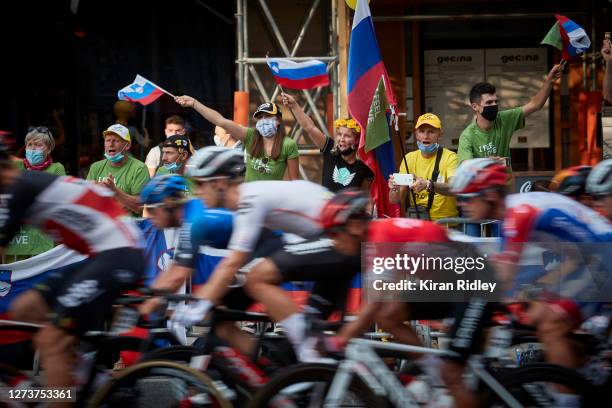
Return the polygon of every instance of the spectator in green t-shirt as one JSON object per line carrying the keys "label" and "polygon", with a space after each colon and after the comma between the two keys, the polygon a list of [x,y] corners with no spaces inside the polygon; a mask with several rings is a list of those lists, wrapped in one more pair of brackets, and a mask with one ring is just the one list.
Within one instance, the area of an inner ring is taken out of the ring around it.
{"label": "spectator in green t-shirt", "polygon": [[30,127],[25,138],[25,158],[17,162],[17,166],[22,170],[30,170],[41,171],[61,176],[66,175],[65,167],[60,163],[53,162],[51,153],[55,147],[55,141],[53,136],[47,127]]}
{"label": "spectator in green t-shirt", "polygon": [[103,133],[105,153],[105,159],[92,163],[86,180],[93,180],[107,187],[113,191],[117,200],[128,210],[134,213],[140,213],[140,205],[139,194],[144,186],[150,179],[146,165],[128,154],[131,146],[131,140],[129,131],[125,126],[118,124],[113,124]]}
{"label": "spectator in green t-shirt", "polygon": [[510,165],[510,140],[514,132],[524,127],[525,119],[534,112],[541,110],[547,100],[553,84],[562,74],[562,69],[561,65],[555,65],[548,74],[542,86],[535,96],[524,106],[514,108],[498,112],[498,100],[495,87],[487,82],[478,83],[472,87],[469,97],[471,106],[476,115],[475,120],[466,127],[460,136],[458,150],[459,161],[475,158],[494,158]]}
{"label": "spectator in green t-shirt", "polygon": [[[194,151],[190,141],[188,137],[184,135],[175,135],[167,138],[161,145],[161,166],[156,170],[156,175],[169,174],[174,174],[183,175],[185,171],[185,166],[188,160]],[[191,181],[186,179],[187,191],[189,193],[193,192],[195,187]]]}
{"label": "spectator in green t-shirt", "polygon": [[247,128],[225,118],[218,112],[204,105],[192,97],[184,95],[174,98],[182,107],[191,107],[211,123],[224,129],[234,138],[242,142],[245,147],[246,172],[245,181],[282,180],[287,170],[289,180],[298,180],[299,153],[295,140],[282,136],[282,112],[276,104],[269,102],[260,105],[252,116],[256,121],[255,128]]}

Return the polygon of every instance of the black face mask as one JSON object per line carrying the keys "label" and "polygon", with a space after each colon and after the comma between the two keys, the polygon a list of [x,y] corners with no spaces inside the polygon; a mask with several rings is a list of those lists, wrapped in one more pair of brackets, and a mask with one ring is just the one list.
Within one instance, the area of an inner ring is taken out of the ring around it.
{"label": "black face mask", "polygon": [[483,118],[490,122],[495,120],[497,116],[498,112],[498,106],[496,105],[488,105],[483,108],[483,112],[481,114]]}
{"label": "black face mask", "polygon": [[352,154],[356,149],[354,147],[350,147],[350,148],[342,150],[339,149],[339,152],[341,156],[348,156]]}

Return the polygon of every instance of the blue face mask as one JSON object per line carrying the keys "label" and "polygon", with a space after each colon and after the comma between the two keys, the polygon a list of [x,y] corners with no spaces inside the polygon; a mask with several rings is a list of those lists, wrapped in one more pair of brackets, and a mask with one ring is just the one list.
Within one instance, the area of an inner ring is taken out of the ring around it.
{"label": "blue face mask", "polygon": [[104,157],[112,163],[117,163],[121,161],[124,157],[123,151],[125,150],[126,145],[121,151],[113,156],[111,156],[107,153],[104,153]]}
{"label": "blue face mask", "polygon": [[178,164],[177,162],[171,162],[173,163],[165,164],[164,163],[164,168],[170,172],[171,173],[176,173],[182,166],[182,164]]}
{"label": "blue face mask", "polygon": [[425,145],[419,141],[417,141],[417,145],[420,151],[424,153],[432,153],[436,151],[438,149],[439,145],[438,143],[434,143],[429,145]]}
{"label": "blue face mask", "polygon": [[45,156],[42,150],[34,149],[26,149],[25,156],[29,163],[33,165],[37,165],[43,162],[45,158]]}

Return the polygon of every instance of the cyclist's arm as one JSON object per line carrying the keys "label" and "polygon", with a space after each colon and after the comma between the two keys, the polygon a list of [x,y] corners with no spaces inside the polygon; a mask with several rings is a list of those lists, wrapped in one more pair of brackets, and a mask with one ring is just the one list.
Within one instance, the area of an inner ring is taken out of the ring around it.
{"label": "cyclist's arm", "polygon": [[195,297],[206,299],[217,305],[229,290],[228,286],[234,283],[234,279],[235,275],[242,266],[246,264],[250,256],[250,252],[233,250],[228,257],[223,259],[216,267],[207,283],[198,289],[194,294]]}

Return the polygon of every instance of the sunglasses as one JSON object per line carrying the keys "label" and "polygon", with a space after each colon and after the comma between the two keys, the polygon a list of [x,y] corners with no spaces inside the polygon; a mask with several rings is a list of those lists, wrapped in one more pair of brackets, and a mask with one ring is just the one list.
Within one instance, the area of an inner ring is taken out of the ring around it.
{"label": "sunglasses", "polygon": [[34,127],[30,126],[29,128],[28,126],[28,133],[34,132],[35,131],[41,133],[51,134],[49,129],[46,127],[42,126],[38,127]]}

